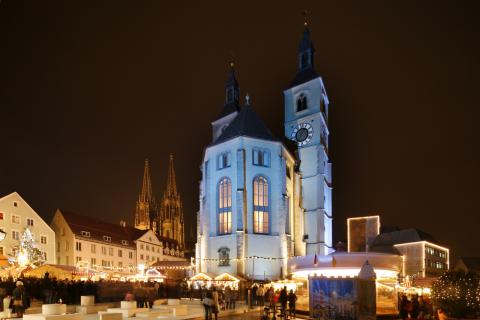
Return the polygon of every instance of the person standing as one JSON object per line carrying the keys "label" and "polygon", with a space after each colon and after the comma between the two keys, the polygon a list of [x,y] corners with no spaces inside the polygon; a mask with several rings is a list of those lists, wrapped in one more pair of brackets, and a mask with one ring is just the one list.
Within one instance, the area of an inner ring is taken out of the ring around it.
{"label": "person standing", "polygon": [[296,316],[296,306],[297,296],[291,289],[288,295],[288,303],[290,316],[295,318]]}
{"label": "person standing", "polygon": [[230,287],[228,286],[227,286],[224,291],[224,295],[225,307],[226,310],[230,309],[231,305],[231,301],[232,291]]}
{"label": "person standing", "polygon": [[211,319],[212,307],[214,303],[213,298],[212,292],[211,291],[207,291],[204,298],[203,299],[203,304],[205,312],[205,320],[209,320]]}
{"label": "person standing", "polygon": [[410,314],[412,319],[417,319],[420,313],[420,304],[418,299],[418,295],[414,295],[413,299],[412,297],[411,308],[411,312]]}
{"label": "person standing", "polygon": [[214,319],[216,320],[218,319],[219,307],[219,296],[216,288],[214,286],[212,289],[212,297],[213,301],[212,312],[214,315]]}
{"label": "person standing", "polygon": [[251,296],[252,302],[252,306],[256,306],[257,304],[257,293],[258,287],[256,283],[252,286],[251,291]]}
{"label": "person standing", "polygon": [[284,315],[286,314],[286,310],[288,299],[287,289],[285,285],[281,291],[280,290],[279,299],[281,307],[281,314]]}
{"label": "person standing", "polygon": [[264,289],[263,284],[261,284],[258,289],[256,295],[257,304],[260,306],[263,306],[264,304],[264,298],[263,298],[265,293]]}
{"label": "person standing", "polygon": [[53,300],[53,285],[50,277],[48,272],[47,271],[44,275],[43,281],[42,282],[42,286],[44,299],[43,303],[48,304],[54,303]]}
{"label": "person standing", "polygon": [[27,304],[28,298],[22,281],[17,281],[16,283],[16,287],[13,291],[12,300],[13,298],[13,312],[16,313],[18,318],[23,318],[23,314],[26,308],[27,308]]}

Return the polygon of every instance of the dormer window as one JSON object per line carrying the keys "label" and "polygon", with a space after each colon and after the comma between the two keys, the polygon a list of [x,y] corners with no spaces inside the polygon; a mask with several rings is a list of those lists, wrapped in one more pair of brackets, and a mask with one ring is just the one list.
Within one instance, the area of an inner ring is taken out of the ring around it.
{"label": "dormer window", "polygon": [[111,237],[109,236],[103,236],[103,240],[109,242],[111,242]]}
{"label": "dormer window", "polygon": [[86,237],[90,238],[88,237],[90,237],[90,232],[86,231],[81,231],[81,236]]}
{"label": "dormer window", "polygon": [[122,245],[128,245],[128,241],[127,240],[123,240],[121,241]]}
{"label": "dormer window", "polygon": [[299,95],[296,102],[296,111],[299,112],[307,109],[307,98],[303,93]]}

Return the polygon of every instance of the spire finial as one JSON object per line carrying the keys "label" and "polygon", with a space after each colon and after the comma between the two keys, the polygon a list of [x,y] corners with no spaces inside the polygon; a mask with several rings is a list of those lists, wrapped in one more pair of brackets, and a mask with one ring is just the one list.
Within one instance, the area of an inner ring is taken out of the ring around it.
{"label": "spire finial", "polygon": [[247,93],[245,97],[246,103],[246,105],[250,105],[250,95]]}
{"label": "spire finial", "polygon": [[302,14],[304,18],[304,27],[308,27],[308,15],[309,13],[306,9],[302,11]]}

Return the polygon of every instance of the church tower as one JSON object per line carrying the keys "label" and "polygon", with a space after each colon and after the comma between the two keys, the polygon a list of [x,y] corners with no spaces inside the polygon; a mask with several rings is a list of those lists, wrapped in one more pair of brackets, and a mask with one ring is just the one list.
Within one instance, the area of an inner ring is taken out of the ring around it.
{"label": "church tower", "polygon": [[149,163],[148,159],[145,159],[144,172],[141,190],[136,204],[135,219],[134,224],[135,228],[143,230],[152,229],[155,233],[156,226],[155,217],[156,219],[157,207],[156,202],[153,196],[150,176]]}
{"label": "church tower", "polygon": [[173,158],[173,154],[170,154],[169,165],[166,189],[161,200],[158,221],[160,228],[159,235],[163,237],[172,239],[177,241],[181,251],[185,247],[184,232],[184,220],[182,204],[180,197],[180,195],[177,190],[176,181]]}
{"label": "church tower", "polygon": [[224,105],[220,113],[212,123],[212,136],[214,141],[219,137],[238,114],[240,110],[239,97],[239,85],[236,76],[233,62],[231,62],[229,66],[229,70],[226,82],[224,87],[225,89],[225,100]]}
{"label": "church tower", "polygon": [[305,23],[303,35],[298,48],[298,69],[297,74],[288,89],[284,91],[285,122],[284,127],[286,137],[296,142],[298,147],[298,156],[300,163],[301,185],[302,183],[301,205],[303,209],[304,221],[301,239],[296,239],[304,242],[306,246],[306,254],[313,254],[326,255],[332,251],[332,165],[329,158],[329,141],[328,112],[329,102],[322,79],[316,72],[314,66],[314,55],[315,51],[307,23]]}

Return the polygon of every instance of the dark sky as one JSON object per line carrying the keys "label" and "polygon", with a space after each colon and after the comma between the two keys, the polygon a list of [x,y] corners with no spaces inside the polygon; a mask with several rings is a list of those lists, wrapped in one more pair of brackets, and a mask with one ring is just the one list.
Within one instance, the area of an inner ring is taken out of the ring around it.
{"label": "dark sky", "polygon": [[480,157],[479,138],[480,11],[473,1],[214,1],[132,1],[37,1],[3,0],[0,4],[0,116],[1,125],[0,196],[17,190],[48,222],[57,207],[118,222],[123,216],[132,219],[145,157],[151,160],[154,191],[159,197],[165,185],[169,152],[174,154],[179,185],[189,226],[198,208],[198,187],[203,148],[210,142],[210,123],[223,105],[223,88],[229,56],[234,55],[242,94],[250,93],[254,107],[277,137],[283,134],[283,91],[294,77],[296,70],[296,51],[302,30],[302,9],[311,11],[311,31],[316,48],[316,67],[323,77],[331,103],[331,156],[334,167],[334,239],[345,240],[346,217],[373,213],[381,215],[384,224],[419,228],[434,235],[440,242],[451,247],[454,255],[480,255],[479,236]]}

